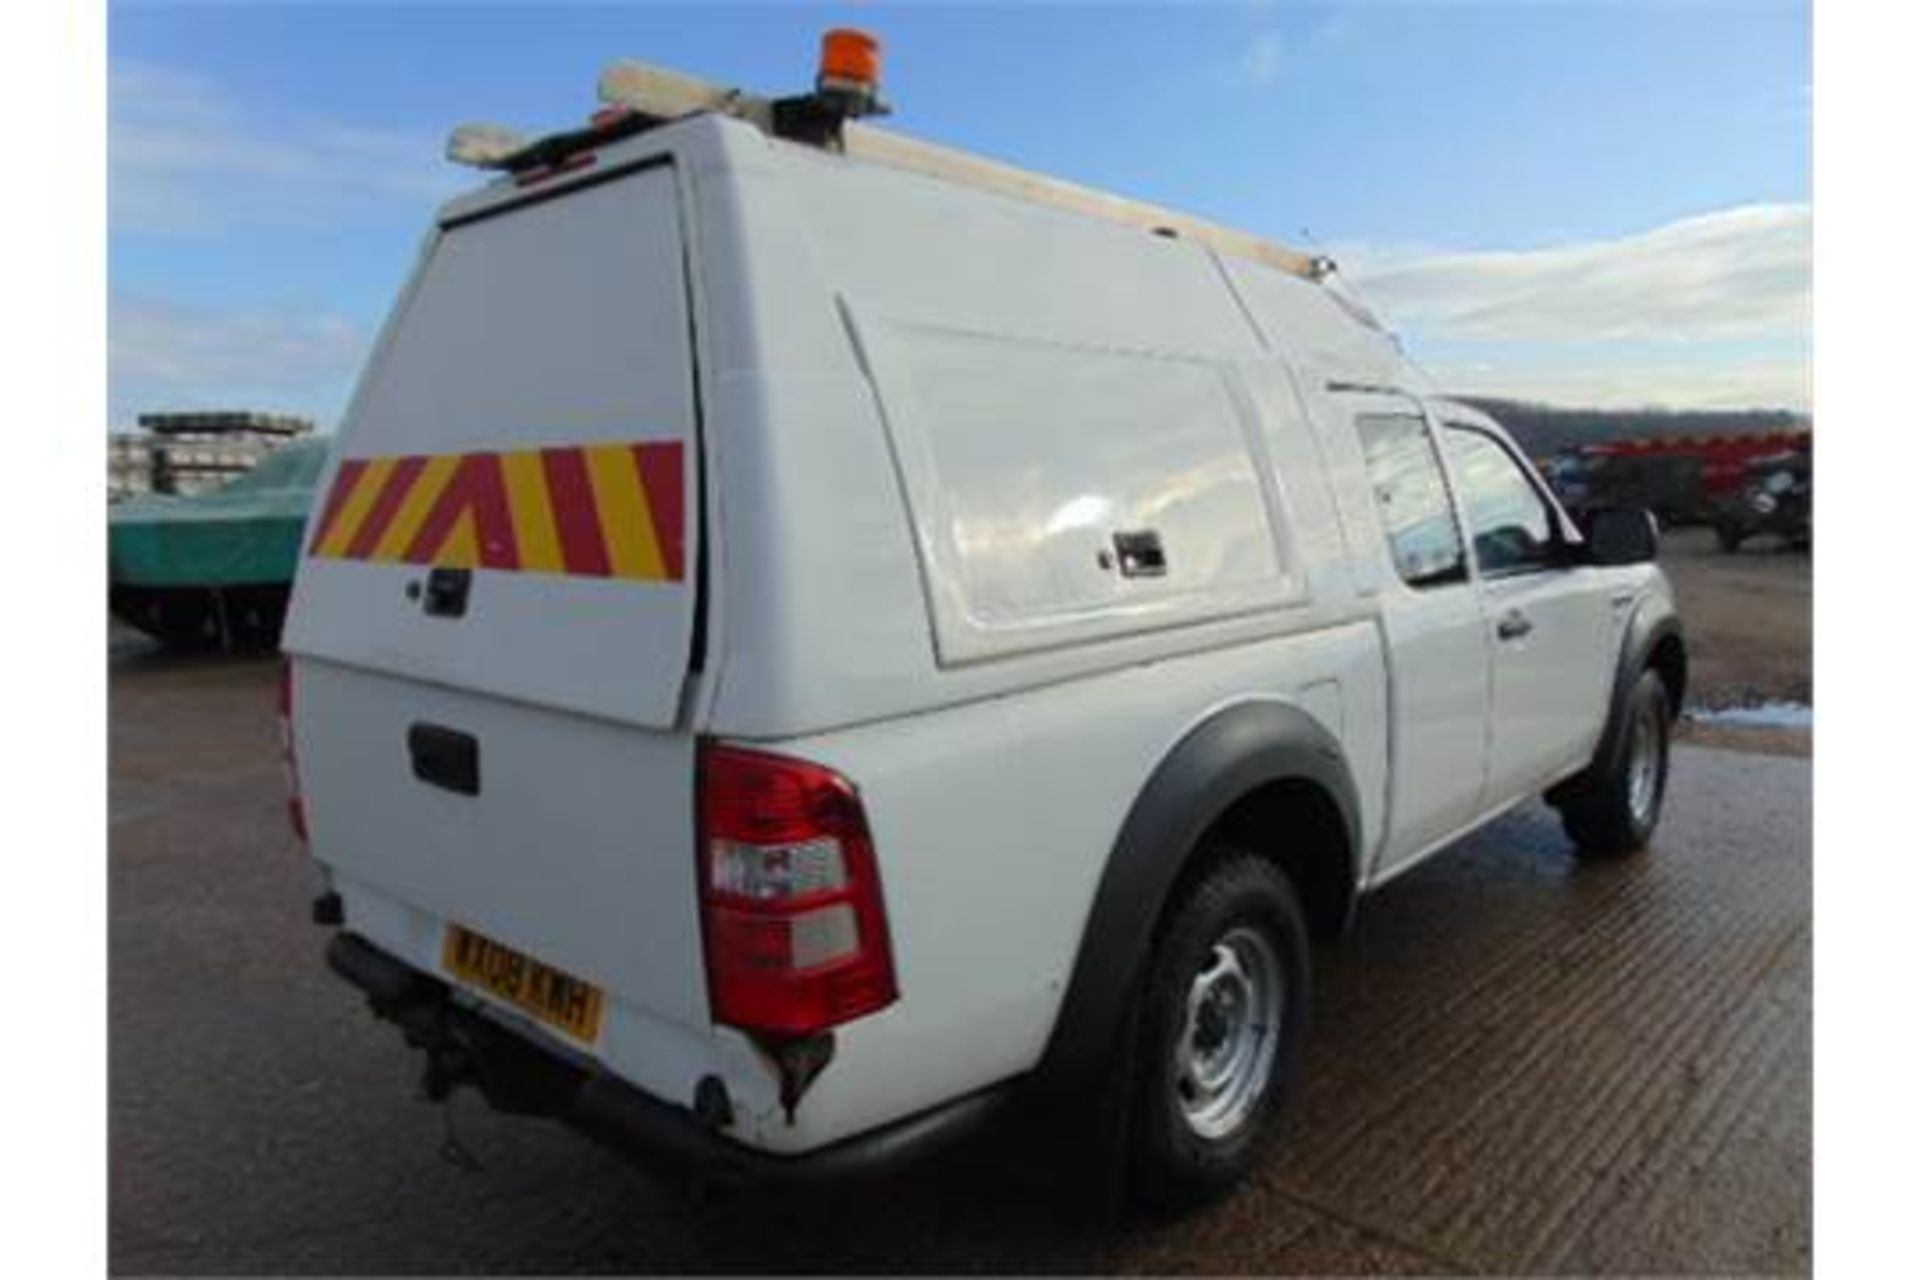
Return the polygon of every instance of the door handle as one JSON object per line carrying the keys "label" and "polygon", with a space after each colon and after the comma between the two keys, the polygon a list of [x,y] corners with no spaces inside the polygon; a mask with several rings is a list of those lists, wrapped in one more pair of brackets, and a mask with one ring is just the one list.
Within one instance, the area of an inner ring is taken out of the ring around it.
{"label": "door handle", "polygon": [[1126,577],[1160,577],[1166,574],[1166,558],[1160,534],[1157,530],[1148,529],[1136,531],[1116,531],[1112,536],[1113,548],[1117,552],[1119,572]]}
{"label": "door handle", "polygon": [[481,793],[478,741],[473,735],[436,724],[417,722],[408,727],[407,741],[413,775],[424,783],[461,795],[474,796]]}
{"label": "door handle", "polygon": [[1496,623],[1496,635],[1502,641],[1522,638],[1533,630],[1533,623],[1518,610],[1511,610]]}
{"label": "door handle", "polygon": [[472,571],[466,568],[438,567],[431,570],[427,580],[423,610],[430,616],[459,618],[465,615],[472,581]]}

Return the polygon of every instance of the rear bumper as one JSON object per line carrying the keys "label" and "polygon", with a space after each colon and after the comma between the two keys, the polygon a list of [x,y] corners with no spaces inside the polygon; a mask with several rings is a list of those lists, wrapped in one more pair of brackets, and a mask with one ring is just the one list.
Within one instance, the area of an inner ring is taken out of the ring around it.
{"label": "rear bumper", "polygon": [[553,1118],[653,1169],[705,1181],[752,1185],[839,1182],[890,1173],[946,1147],[981,1128],[1007,1098],[1005,1087],[977,1092],[909,1118],[800,1155],[782,1156],[756,1150],[729,1139],[691,1110],[662,1101],[612,1075],[578,1065],[489,1018],[452,1001],[447,984],[402,962],[353,933],[341,932],[328,945],[328,966],[365,994],[375,1014],[400,1026],[410,1045],[428,1052],[427,1093],[434,1097],[462,1084],[472,1084],[498,1109]]}

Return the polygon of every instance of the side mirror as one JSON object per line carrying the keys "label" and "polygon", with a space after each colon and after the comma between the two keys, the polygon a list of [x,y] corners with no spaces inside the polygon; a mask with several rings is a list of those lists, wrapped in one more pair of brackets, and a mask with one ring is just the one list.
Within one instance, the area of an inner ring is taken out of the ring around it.
{"label": "side mirror", "polygon": [[1656,558],[1658,547],[1658,523],[1652,512],[1642,509],[1604,509],[1592,513],[1586,532],[1590,563],[1600,566],[1616,566],[1651,562]]}

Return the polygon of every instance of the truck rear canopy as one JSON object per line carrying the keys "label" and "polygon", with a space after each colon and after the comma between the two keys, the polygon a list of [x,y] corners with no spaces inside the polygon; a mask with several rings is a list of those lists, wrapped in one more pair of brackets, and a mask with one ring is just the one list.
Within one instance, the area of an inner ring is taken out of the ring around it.
{"label": "truck rear canopy", "polygon": [[[473,214],[441,227],[368,368],[308,533],[304,571],[285,640],[288,652],[649,727],[673,726],[688,665],[696,606],[696,400],[680,208],[674,169],[656,162],[586,186]],[[464,599],[451,609],[427,580],[430,570],[468,571]]]}

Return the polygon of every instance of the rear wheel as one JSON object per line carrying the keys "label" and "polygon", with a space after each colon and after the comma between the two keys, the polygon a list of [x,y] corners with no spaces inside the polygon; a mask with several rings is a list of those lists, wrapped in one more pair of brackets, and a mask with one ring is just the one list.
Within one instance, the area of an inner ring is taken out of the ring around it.
{"label": "rear wheel", "polygon": [[1671,709],[1666,687],[1658,673],[1650,669],[1642,672],[1629,696],[1625,743],[1617,758],[1604,768],[1598,762],[1571,785],[1558,801],[1565,830],[1575,843],[1577,855],[1590,858],[1616,857],[1645,848],[1658,822],[1664,801],[1670,751]]}
{"label": "rear wheel", "polygon": [[1140,1037],[1130,1141],[1134,1191],[1146,1205],[1163,1210],[1216,1198],[1246,1176],[1275,1130],[1298,1075],[1310,984],[1305,920],[1290,880],[1268,860],[1228,847],[1211,852],[1211,867],[1174,902],[1151,961],[1139,1007]]}

